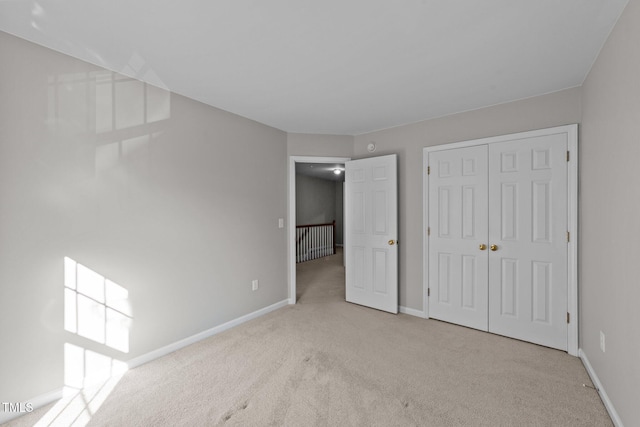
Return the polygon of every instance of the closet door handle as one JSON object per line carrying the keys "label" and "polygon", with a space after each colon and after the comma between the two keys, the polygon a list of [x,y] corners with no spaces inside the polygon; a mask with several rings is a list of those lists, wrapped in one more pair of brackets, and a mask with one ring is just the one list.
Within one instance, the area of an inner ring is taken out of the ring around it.
{"label": "closet door handle", "polygon": [[486,250],[487,246],[485,244],[481,244],[480,243],[479,248],[481,251]]}
{"label": "closet door handle", "polygon": [[492,251],[496,251],[498,248],[498,246],[494,244],[493,243],[490,247],[491,252]]}

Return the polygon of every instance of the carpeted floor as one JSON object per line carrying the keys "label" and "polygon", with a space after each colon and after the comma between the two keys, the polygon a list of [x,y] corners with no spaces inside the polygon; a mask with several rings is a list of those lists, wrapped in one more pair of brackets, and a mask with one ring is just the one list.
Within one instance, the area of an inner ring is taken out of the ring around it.
{"label": "carpeted floor", "polygon": [[[344,299],[344,272],[341,254],[298,265],[298,304],[287,307],[127,372],[97,411],[89,410],[86,417],[90,425],[103,426],[404,426],[539,426],[608,426],[612,424],[596,391],[582,384],[592,385],[579,359],[558,351],[433,320],[426,320],[403,314],[393,315],[347,303]],[[51,406],[12,421],[11,426],[33,425],[44,417]]]}

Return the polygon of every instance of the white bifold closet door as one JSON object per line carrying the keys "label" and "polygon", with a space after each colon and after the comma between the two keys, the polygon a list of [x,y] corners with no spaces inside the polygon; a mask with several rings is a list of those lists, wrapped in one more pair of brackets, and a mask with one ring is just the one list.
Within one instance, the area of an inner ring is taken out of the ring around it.
{"label": "white bifold closet door", "polygon": [[429,313],[431,317],[567,351],[567,298],[568,276],[567,241],[567,144],[565,135],[556,134],[429,153],[430,174],[429,179]]}
{"label": "white bifold closet door", "polygon": [[429,177],[429,282],[430,286],[429,309],[430,317],[482,330],[488,331],[488,251],[479,249],[480,245],[486,245],[488,233],[488,210],[487,145],[473,147],[440,151],[429,154],[429,162],[431,170]]}
{"label": "white bifold closet door", "polygon": [[489,330],[495,333],[567,351],[568,272],[567,247],[567,150],[566,135],[554,134],[535,138],[492,144],[489,149],[489,244],[496,244],[496,251],[489,251]]}

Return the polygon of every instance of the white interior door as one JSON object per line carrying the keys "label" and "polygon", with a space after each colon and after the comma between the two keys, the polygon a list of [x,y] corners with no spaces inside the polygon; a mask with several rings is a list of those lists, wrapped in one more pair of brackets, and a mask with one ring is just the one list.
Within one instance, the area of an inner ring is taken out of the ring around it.
{"label": "white interior door", "polygon": [[489,144],[489,244],[493,245],[489,255],[489,330],[495,333],[567,351],[568,271],[567,246],[567,147],[566,134],[556,134],[539,137]]}
{"label": "white interior door", "polygon": [[430,287],[429,308],[430,317],[486,331],[488,330],[488,216],[487,145],[432,152],[429,155],[429,246],[428,271]]}
{"label": "white interior door", "polygon": [[345,162],[345,223],[346,301],[394,313],[398,313],[397,220],[397,160],[396,155],[383,156]]}

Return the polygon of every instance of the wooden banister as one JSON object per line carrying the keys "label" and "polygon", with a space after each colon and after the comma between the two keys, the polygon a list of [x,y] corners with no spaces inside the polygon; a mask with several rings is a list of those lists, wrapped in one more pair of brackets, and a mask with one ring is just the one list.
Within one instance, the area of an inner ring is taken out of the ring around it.
{"label": "wooden banister", "polygon": [[296,225],[296,228],[312,227],[327,226],[335,225],[335,220],[331,223],[314,224],[302,225]]}
{"label": "wooden banister", "polygon": [[336,252],[336,222],[337,221],[333,220],[332,225],[332,229],[333,237],[332,235],[333,247],[333,252],[332,252],[335,256]]}

